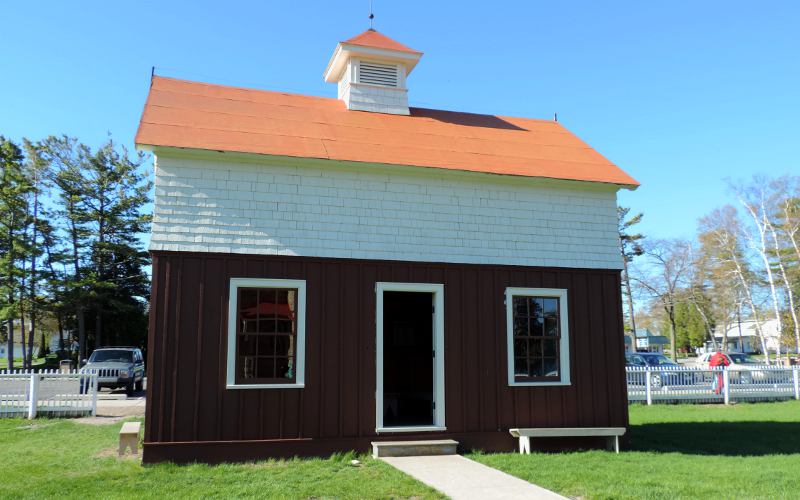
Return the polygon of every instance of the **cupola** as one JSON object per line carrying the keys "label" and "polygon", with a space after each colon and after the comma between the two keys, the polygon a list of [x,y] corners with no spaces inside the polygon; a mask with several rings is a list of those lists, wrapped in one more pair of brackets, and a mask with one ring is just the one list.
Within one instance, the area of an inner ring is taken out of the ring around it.
{"label": "cupola", "polygon": [[423,54],[414,50],[372,29],[362,33],[338,44],[325,72],[324,78],[326,82],[338,84],[338,97],[345,102],[348,109],[354,110],[405,115],[409,114],[406,79]]}

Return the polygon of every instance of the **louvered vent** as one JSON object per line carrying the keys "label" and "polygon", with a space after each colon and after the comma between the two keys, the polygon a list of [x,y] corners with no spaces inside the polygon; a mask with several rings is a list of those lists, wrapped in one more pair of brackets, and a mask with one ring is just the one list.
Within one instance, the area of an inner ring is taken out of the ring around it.
{"label": "louvered vent", "polygon": [[394,65],[381,64],[361,61],[359,68],[359,83],[373,84],[391,87],[398,87],[397,67]]}

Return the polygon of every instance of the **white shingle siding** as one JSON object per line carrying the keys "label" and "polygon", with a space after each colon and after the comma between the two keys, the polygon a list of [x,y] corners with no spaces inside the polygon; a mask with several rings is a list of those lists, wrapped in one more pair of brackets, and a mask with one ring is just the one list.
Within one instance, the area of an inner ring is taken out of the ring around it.
{"label": "white shingle siding", "polygon": [[525,179],[512,180],[490,175],[465,176],[455,172],[434,172],[430,169],[393,169],[389,172],[336,165],[330,168],[266,158],[263,163],[203,160],[159,155],[157,162],[151,250],[294,255],[304,256],[586,268],[618,269],[621,265],[617,239],[616,193],[613,188],[550,185]]}

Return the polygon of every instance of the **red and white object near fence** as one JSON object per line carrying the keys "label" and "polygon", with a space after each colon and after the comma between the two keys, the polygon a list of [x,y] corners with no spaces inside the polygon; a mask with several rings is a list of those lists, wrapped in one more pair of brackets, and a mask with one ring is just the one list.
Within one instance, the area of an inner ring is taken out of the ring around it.
{"label": "red and white object near fence", "polygon": [[649,404],[660,401],[675,402],[718,402],[727,404],[733,401],[796,399],[800,400],[800,366],[764,366],[740,368],[675,366],[653,367],[626,367],[628,400],[632,402],[641,401]]}
{"label": "red and white object near fence", "polygon": [[32,419],[38,415],[54,417],[95,416],[97,405],[98,376],[94,371],[76,370],[65,372],[54,370],[28,371],[16,370],[11,372],[0,370],[0,417],[25,417]]}

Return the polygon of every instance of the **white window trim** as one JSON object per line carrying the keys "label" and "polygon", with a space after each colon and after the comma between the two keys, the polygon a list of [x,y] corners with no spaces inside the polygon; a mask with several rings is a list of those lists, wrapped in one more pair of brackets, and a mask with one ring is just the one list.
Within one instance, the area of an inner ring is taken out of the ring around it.
{"label": "white window trim", "polygon": [[[507,373],[509,386],[565,386],[572,385],[570,381],[568,311],[567,289],[533,288],[522,288],[510,287],[506,290],[507,350]],[[561,380],[557,381],[525,382],[515,382],[514,371],[513,314],[513,296],[559,297],[559,310],[561,334],[560,345],[560,368]]]}
{"label": "white window trim", "polygon": [[[376,282],[376,433],[418,432],[446,431],[445,420],[444,349],[444,284],[416,283]],[[434,399],[435,405],[433,425],[421,426],[384,427],[383,422],[383,297],[385,291],[398,291],[432,293],[434,297],[434,347],[435,351],[434,366]]]}
{"label": "white window trim", "polygon": [[[306,304],[306,280],[246,278],[230,278],[228,318],[227,368],[226,389],[267,389],[304,388],[305,334]],[[298,290],[297,305],[297,327],[295,365],[295,383],[258,384],[236,384],[235,379],[237,302],[239,288],[294,288]]]}

